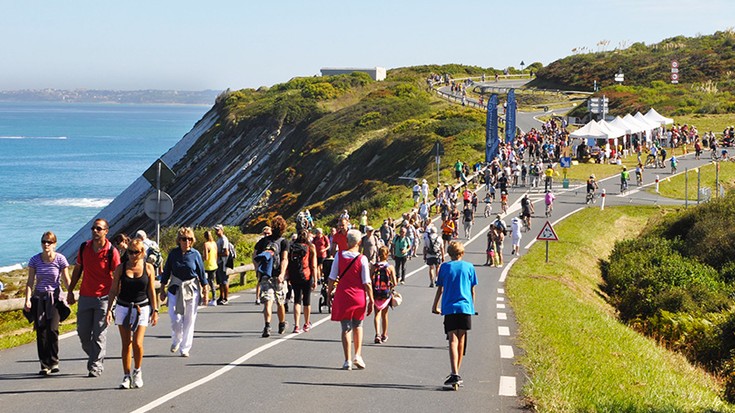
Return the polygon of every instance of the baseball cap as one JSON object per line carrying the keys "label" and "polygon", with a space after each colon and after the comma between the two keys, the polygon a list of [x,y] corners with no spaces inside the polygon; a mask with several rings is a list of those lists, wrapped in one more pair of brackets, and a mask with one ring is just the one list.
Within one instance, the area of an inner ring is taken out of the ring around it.
{"label": "baseball cap", "polygon": [[219,224],[218,224],[214,226],[214,229],[217,230],[224,230],[224,229],[223,225]]}
{"label": "baseball cap", "polygon": [[142,230],[138,230],[135,235],[135,238],[137,238],[145,240],[147,237],[147,236],[146,232]]}

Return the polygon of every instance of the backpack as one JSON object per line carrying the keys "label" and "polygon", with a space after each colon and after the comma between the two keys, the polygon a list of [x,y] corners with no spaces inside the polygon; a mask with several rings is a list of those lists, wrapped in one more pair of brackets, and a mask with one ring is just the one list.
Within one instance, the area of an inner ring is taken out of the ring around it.
{"label": "backpack", "polygon": [[158,248],[151,246],[146,251],[146,262],[152,264],[156,270],[161,268],[163,264],[163,259],[160,251]]}
{"label": "backpack", "polygon": [[502,231],[504,235],[507,235],[507,229],[505,223],[501,220],[497,219],[493,224],[494,225],[500,230]]}
{"label": "backpack", "polygon": [[232,243],[228,242],[228,246],[227,246],[229,254],[227,259],[226,266],[228,268],[233,269],[234,267],[234,262],[237,257],[237,253],[235,247]]}
{"label": "backpack", "polygon": [[293,242],[289,248],[288,265],[287,270],[289,278],[293,283],[310,281],[310,269],[308,261],[309,255],[309,246],[301,243]]}
{"label": "backpack", "polygon": [[390,295],[391,290],[390,287],[390,278],[388,274],[388,263],[379,263],[374,266],[372,277],[373,295],[375,299],[387,299]]}
{"label": "backpack", "polygon": [[427,245],[430,255],[433,255],[438,257],[441,253],[441,242],[440,237],[435,235],[433,238],[430,234],[429,237],[429,245]]}
{"label": "backpack", "polygon": [[[275,240],[269,240],[266,244],[262,251],[257,254],[254,260],[258,265],[256,268],[259,275],[268,276],[276,276],[279,274],[273,274],[273,271],[280,268],[281,251],[280,246],[280,242],[282,238]],[[269,250],[273,252],[273,253],[271,258],[266,260],[264,253]],[[268,265],[271,267],[266,270],[265,268],[261,268],[262,265]]]}
{"label": "backpack", "polygon": [[299,232],[305,229],[309,229],[309,223],[307,218],[305,214],[298,214],[296,222],[296,226],[297,232]]}

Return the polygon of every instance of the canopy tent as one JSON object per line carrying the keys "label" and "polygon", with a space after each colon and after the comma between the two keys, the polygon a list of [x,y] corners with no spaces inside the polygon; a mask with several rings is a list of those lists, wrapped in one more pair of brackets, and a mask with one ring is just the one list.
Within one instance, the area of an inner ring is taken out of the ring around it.
{"label": "canopy tent", "polygon": [[570,138],[589,139],[608,139],[608,133],[603,129],[600,126],[594,119],[589,122],[581,128],[571,133]]}
{"label": "canopy tent", "polygon": [[644,127],[625,120],[619,116],[607,123],[613,126],[626,131],[627,134],[633,134],[642,132],[646,131]]}
{"label": "canopy tent", "polygon": [[661,126],[668,124],[672,124],[674,123],[673,119],[665,117],[661,115],[652,107],[644,116],[645,118],[658,124]]}
{"label": "canopy tent", "polygon": [[602,129],[609,132],[608,137],[609,139],[615,138],[624,137],[627,133],[625,129],[619,128],[613,125],[609,122],[603,120],[598,123]]}
{"label": "canopy tent", "polygon": [[653,130],[658,128],[661,126],[660,123],[654,122],[648,119],[642,114],[638,111],[633,117],[640,122],[646,125],[648,130]]}
{"label": "canopy tent", "polygon": [[645,135],[645,141],[648,142],[651,140],[651,131],[653,128],[647,123],[640,121],[635,117],[629,113],[625,115],[622,119],[629,124],[638,128],[642,130]]}

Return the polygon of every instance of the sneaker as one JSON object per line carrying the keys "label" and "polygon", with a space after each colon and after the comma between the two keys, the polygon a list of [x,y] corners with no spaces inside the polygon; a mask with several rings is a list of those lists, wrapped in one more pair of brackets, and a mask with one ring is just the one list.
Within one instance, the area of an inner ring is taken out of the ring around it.
{"label": "sneaker", "polygon": [[123,379],[122,383],[119,385],[119,389],[130,389],[131,387],[131,379],[130,375],[126,374]]}
{"label": "sneaker", "polygon": [[296,334],[300,334],[301,332],[300,328],[298,327],[300,326],[295,326],[293,330],[293,333]]}
{"label": "sneaker", "polygon": [[264,327],[262,334],[262,337],[265,338],[270,337],[271,333],[271,331],[270,327]]}
{"label": "sneaker", "polygon": [[51,374],[55,374],[60,372],[60,369],[58,365],[51,367],[50,372]]}
{"label": "sneaker", "polygon": [[430,288],[434,288],[434,284],[432,281],[429,286]]}
{"label": "sneaker", "polygon": [[191,356],[190,355],[189,352],[182,352],[181,355],[181,357],[187,358]]}
{"label": "sneaker", "polygon": [[380,344],[382,343],[382,339],[381,339],[380,335],[376,335],[374,341],[375,344]]}
{"label": "sneaker", "polygon": [[256,298],[255,303],[256,305],[260,305],[261,303],[260,299],[258,298]]}
{"label": "sneaker", "polygon": [[133,370],[132,379],[132,388],[142,388],[143,386],[142,371],[138,369],[139,370]]}
{"label": "sneaker", "polygon": [[361,356],[357,355],[356,355],[353,361],[353,364],[359,369],[365,369],[366,366]]}
{"label": "sneaker", "polygon": [[209,305],[210,306],[216,306],[218,305],[216,300],[212,299],[214,300],[210,300]]}
{"label": "sneaker", "polygon": [[172,344],[170,348],[170,352],[172,353],[176,353],[179,349],[179,344]]}
{"label": "sneaker", "polygon": [[342,367],[343,370],[352,370],[352,362],[351,364],[349,360],[345,361]]}
{"label": "sneaker", "polygon": [[50,374],[50,370],[44,367],[45,368],[41,368],[41,369],[38,373],[38,375],[45,376],[49,375]]}
{"label": "sneaker", "polygon": [[305,332],[309,332],[311,329],[312,325],[309,321],[309,323],[305,323],[303,327],[303,331]]}
{"label": "sneaker", "polygon": [[404,279],[403,281],[402,279],[400,282],[401,285],[404,285],[405,283]]}
{"label": "sneaker", "polygon": [[386,335],[382,335],[381,337],[381,341],[384,343],[388,341],[388,336]]}
{"label": "sneaker", "polygon": [[220,305],[228,305],[229,301],[226,299],[222,299]]}
{"label": "sneaker", "polygon": [[87,377],[92,378],[96,378],[101,376],[101,371],[97,370],[89,370],[88,375]]}
{"label": "sneaker", "polygon": [[223,300],[220,298],[216,300],[216,304],[219,305],[223,305]]}
{"label": "sneaker", "polygon": [[462,386],[463,382],[460,376],[454,374],[450,374],[447,378],[444,383],[444,385],[448,386],[453,385],[458,385]]}
{"label": "sneaker", "polygon": [[287,323],[288,322],[281,322],[283,323],[279,323],[278,330],[278,334],[283,334],[286,329]]}

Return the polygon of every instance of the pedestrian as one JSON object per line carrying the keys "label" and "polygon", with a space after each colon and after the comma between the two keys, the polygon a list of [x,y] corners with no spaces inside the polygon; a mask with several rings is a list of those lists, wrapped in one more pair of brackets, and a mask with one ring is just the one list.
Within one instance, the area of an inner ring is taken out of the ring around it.
{"label": "pedestrian", "polygon": [[362,238],[361,242],[360,251],[363,254],[367,257],[371,267],[377,263],[378,255],[378,250],[382,243],[379,238],[375,233],[375,229],[371,226],[367,226],[365,234]]}
{"label": "pedestrian", "polygon": [[202,256],[193,246],[196,241],[193,229],[189,227],[181,227],[177,233],[177,242],[179,246],[170,251],[163,270],[160,283],[160,301],[168,300],[168,313],[171,320],[171,333],[172,343],[170,349],[171,353],[180,352],[181,357],[189,357],[193,342],[195,325],[199,303],[207,297],[207,281]]}
{"label": "pedestrian", "polygon": [[203,248],[203,253],[204,269],[207,276],[208,283],[211,287],[211,299],[208,304],[211,306],[217,306],[215,285],[218,266],[218,247],[212,236],[210,231],[206,230],[204,233],[205,242]]}
{"label": "pedestrian", "polygon": [[439,266],[443,259],[444,249],[442,241],[437,233],[437,228],[433,225],[429,225],[424,235],[424,246],[423,250],[424,260],[428,267],[428,271],[430,282],[429,287],[432,288],[434,287]]}
{"label": "pedestrian", "polygon": [[511,221],[511,232],[512,248],[511,255],[520,255],[520,243],[522,236],[521,230],[522,226],[522,222],[520,217],[514,217]]}
{"label": "pedestrian", "polygon": [[413,205],[415,208],[418,204],[419,200],[421,197],[421,185],[420,185],[418,180],[415,180],[415,183],[412,188],[412,193]]}
{"label": "pedestrian", "polygon": [[466,350],[467,333],[471,328],[471,318],[475,313],[474,301],[475,297],[475,287],[477,283],[477,277],[472,264],[462,260],[465,251],[462,243],[453,240],[449,246],[448,251],[451,261],[442,264],[440,268],[437,283],[437,289],[432,309],[432,313],[444,315],[444,331],[449,341],[449,355],[451,371],[444,384],[449,385],[462,385],[462,379],[459,373]]}
{"label": "pedestrian", "polygon": [[360,217],[359,222],[359,229],[364,235],[366,232],[366,228],[368,225],[368,214],[366,210],[363,210]]}
{"label": "pedestrian", "polygon": [[464,207],[463,212],[463,218],[464,234],[467,239],[470,239],[471,235],[471,231],[474,221],[474,216],[472,208],[469,204]]}
{"label": "pedestrian", "polygon": [[73,305],[75,301],[73,292],[77,282],[81,281],[77,311],[77,333],[83,349],[88,358],[87,363],[88,377],[99,377],[103,372],[104,368],[103,364],[106,352],[106,343],[107,323],[105,317],[108,306],[108,295],[112,283],[114,270],[121,262],[118,251],[106,237],[109,231],[109,224],[104,218],[97,218],[91,227],[92,239],[82,243],[77,254],[76,265],[73,271],[67,297],[68,304]]}
{"label": "pedestrian", "polygon": [[44,375],[59,373],[59,323],[68,316],[70,310],[64,301],[60,297],[60,285],[63,281],[65,289],[69,292],[70,279],[68,269],[69,265],[65,255],[55,252],[57,241],[56,235],[50,231],[46,231],[41,238],[42,252],[31,257],[28,263],[28,276],[26,286],[25,304],[23,310],[28,318],[32,319],[36,333],[37,352],[41,367],[38,375]]}
{"label": "pedestrian", "polygon": [[371,272],[372,276],[372,281],[374,304],[374,319],[375,335],[374,344],[380,344],[385,343],[388,339],[388,312],[393,294],[393,290],[397,283],[395,272],[395,268],[386,261],[389,254],[389,250],[386,246],[381,246],[378,251],[378,261]]}
{"label": "pedestrian", "polygon": [[[341,327],[341,338],[344,357],[343,370],[352,370],[353,365],[359,369],[364,369],[366,366],[361,354],[363,333],[362,323],[366,315],[370,315],[373,309],[374,302],[368,262],[366,257],[358,252],[361,235],[360,231],[350,230],[347,235],[348,241],[348,249],[340,251],[336,257],[329,276],[328,289],[328,295],[333,298],[331,321],[340,321]],[[354,357],[351,357],[351,344],[354,344]]]}
{"label": "pedestrian", "polygon": [[406,271],[405,267],[408,256],[410,252],[410,241],[407,235],[407,230],[406,226],[402,226],[399,231],[399,234],[394,237],[392,244],[393,246],[392,251],[392,255],[395,262],[397,277],[400,277],[400,283],[405,285],[405,275]]}
{"label": "pedestrian", "polygon": [[[143,378],[141,369],[144,350],[143,343],[146,328],[149,324],[155,326],[158,320],[158,307],[155,291],[155,278],[156,274],[154,266],[145,260],[146,246],[140,238],[134,238],[128,247],[126,260],[116,268],[109,296],[111,303],[116,301],[114,321],[118,326],[122,344],[121,356],[124,376],[119,388],[126,389],[143,387]],[[108,324],[113,324],[112,308],[107,308],[106,319]],[[131,351],[134,362],[134,368],[131,376]]]}
{"label": "pedestrian", "polygon": [[118,251],[120,257],[122,258],[125,254],[127,250],[128,245],[131,240],[126,234],[122,233],[118,233],[113,237],[111,241],[113,245]]}
{"label": "pedestrian", "polygon": [[443,222],[441,227],[442,231],[442,238],[444,242],[444,246],[445,250],[448,246],[448,243],[452,240],[455,230],[455,226],[454,221],[447,217]]}
{"label": "pedestrian", "polygon": [[157,276],[162,271],[163,261],[159,246],[157,242],[147,237],[147,234],[142,230],[137,230],[134,238],[140,239],[144,243],[145,251],[145,258],[147,262],[153,265]]}
{"label": "pedestrian", "polygon": [[282,335],[286,329],[287,323],[285,319],[286,287],[285,279],[288,263],[289,241],[282,236],[288,226],[284,218],[278,215],[270,221],[271,235],[261,238],[254,247],[254,262],[256,266],[256,273],[260,287],[260,298],[263,303],[264,328],[261,336],[265,338],[270,337],[271,331],[272,308],[274,303],[276,304],[279,323],[277,332]]}
{"label": "pedestrian", "polygon": [[[217,263],[216,278],[219,291],[219,296],[216,302],[219,305],[228,305],[229,289],[229,278],[227,274],[227,265],[230,255],[229,240],[225,234],[223,225],[219,224],[214,227],[218,239],[216,240],[217,248]],[[210,288],[214,289],[214,284],[212,284]]]}
{"label": "pedestrian", "polygon": [[389,219],[385,219],[379,230],[381,239],[384,245],[390,247],[392,239],[395,235],[394,230],[390,223]]}
{"label": "pedestrian", "polygon": [[324,261],[327,257],[330,246],[328,237],[324,235],[322,228],[316,228],[316,233],[312,241],[314,245],[316,250],[317,268],[317,274],[316,279],[320,281],[323,277],[322,272],[322,268]]}
{"label": "pedestrian", "polygon": [[[261,304],[260,297],[260,284],[256,282],[256,289],[255,293],[256,299],[255,297],[255,302],[256,306]],[[271,227],[266,225],[263,229],[261,238],[269,236],[273,233]],[[253,254],[253,259],[255,256],[255,254]],[[328,242],[328,237],[327,240]]]}
{"label": "pedestrian", "polygon": [[298,234],[296,240],[290,244],[288,254],[289,260],[288,267],[288,280],[293,289],[294,309],[294,326],[293,333],[297,334],[301,332],[300,325],[300,320],[302,309],[303,308],[304,321],[303,332],[309,332],[311,328],[310,315],[311,305],[310,300],[312,290],[316,289],[317,269],[316,248],[309,240],[309,231],[303,228]]}
{"label": "pedestrian", "polygon": [[336,250],[343,250],[347,249],[347,240],[346,235],[349,228],[349,223],[348,219],[342,217],[338,219],[338,223],[336,233],[334,233],[331,240],[330,251],[330,256],[336,256]]}

